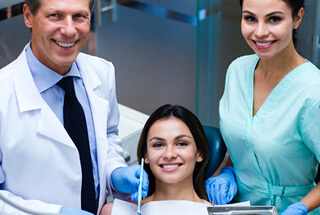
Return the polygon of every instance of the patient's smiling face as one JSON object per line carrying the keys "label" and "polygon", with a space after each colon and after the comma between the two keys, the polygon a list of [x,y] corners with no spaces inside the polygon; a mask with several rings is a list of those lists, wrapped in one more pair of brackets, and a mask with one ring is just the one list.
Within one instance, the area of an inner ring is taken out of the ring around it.
{"label": "patient's smiling face", "polygon": [[196,162],[201,162],[202,158],[198,152],[194,139],[187,125],[181,120],[173,117],[169,118],[161,119],[155,122],[150,128],[147,139],[147,152],[145,156],[145,163],[149,164],[150,168],[154,175],[157,183],[162,182],[170,184],[186,181],[191,181],[192,183],[193,173]]}

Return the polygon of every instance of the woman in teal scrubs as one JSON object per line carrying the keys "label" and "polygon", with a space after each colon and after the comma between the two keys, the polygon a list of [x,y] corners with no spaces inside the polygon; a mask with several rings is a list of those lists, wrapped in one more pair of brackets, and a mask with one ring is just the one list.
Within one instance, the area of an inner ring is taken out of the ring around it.
{"label": "woman in teal scrubs", "polygon": [[[314,183],[320,159],[320,71],[310,62],[298,54],[294,45],[294,33],[300,24],[304,13],[304,0],[240,0],[242,11],[241,30],[246,41],[256,54],[241,57],[235,60],[228,68],[224,94],[220,101],[220,128],[233,164],[236,181],[232,179],[232,171],[220,175],[207,181],[207,191],[210,186],[213,190],[210,199],[218,199],[228,195],[232,197],[235,195],[234,201],[250,201],[252,205],[273,205],[284,215],[320,214],[320,184]],[[229,185],[237,183],[237,194],[235,189],[229,189]],[[220,189],[220,196],[214,196],[214,189]]]}

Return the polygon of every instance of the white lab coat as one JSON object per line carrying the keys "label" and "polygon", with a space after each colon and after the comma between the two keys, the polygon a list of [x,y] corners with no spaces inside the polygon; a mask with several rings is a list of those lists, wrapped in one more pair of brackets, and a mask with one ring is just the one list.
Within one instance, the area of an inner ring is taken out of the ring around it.
{"label": "white lab coat", "polygon": [[[81,209],[81,184],[82,176],[79,155],[77,149],[59,120],[41,96],[34,82],[27,63],[24,49],[18,58],[7,66],[0,70],[0,192],[15,202],[27,207],[37,210],[49,212],[58,212],[62,205]],[[97,154],[100,183],[99,212],[106,198],[106,190],[112,193],[110,177],[112,171],[118,167],[126,166],[123,156],[123,152],[118,134],[119,111],[116,98],[114,66],[110,63],[100,58],[80,53],[76,60],[87,91],[93,117],[98,155]],[[11,215],[25,214],[5,204],[0,199],[0,214]]]}

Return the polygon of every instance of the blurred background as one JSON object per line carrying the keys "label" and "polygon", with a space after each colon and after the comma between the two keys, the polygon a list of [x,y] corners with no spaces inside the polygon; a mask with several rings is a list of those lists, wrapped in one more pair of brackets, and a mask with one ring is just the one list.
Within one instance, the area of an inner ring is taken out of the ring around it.
{"label": "blurred background", "polygon": [[[183,105],[193,111],[200,119],[202,123],[207,125],[218,126],[218,103],[223,91],[225,74],[228,66],[232,60],[242,55],[252,53],[242,37],[240,30],[241,11],[238,0],[117,0],[96,0],[90,36],[84,52],[99,56],[112,62],[116,69],[117,91],[119,103],[145,114],[149,114],[158,107],[167,103]],[[0,0],[0,68],[15,59],[30,39],[30,30],[24,26],[22,8],[24,1],[20,0]],[[320,46],[319,42],[320,28],[320,5],[319,0],[306,0],[306,15],[299,29],[299,43],[298,48],[304,57],[320,67]]]}

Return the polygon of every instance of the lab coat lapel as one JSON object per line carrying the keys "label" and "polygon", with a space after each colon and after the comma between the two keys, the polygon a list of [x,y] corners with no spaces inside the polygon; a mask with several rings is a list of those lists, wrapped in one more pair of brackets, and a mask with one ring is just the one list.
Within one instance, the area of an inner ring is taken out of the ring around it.
{"label": "lab coat lapel", "polygon": [[54,113],[43,99],[40,94],[35,84],[28,66],[26,61],[25,48],[22,53],[18,58],[16,64],[18,67],[14,74],[14,81],[20,112],[35,111],[39,115],[39,119],[38,123],[37,132],[47,137],[70,146],[75,147],[71,139],[61,123]]}
{"label": "lab coat lapel", "polygon": [[[100,79],[96,73],[91,67],[84,63],[79,59],[78,59],[77,63],[87,92],[91,108],[94,125],[96,139],[97,149],[97,153],[99,170],[99,174],[100,178],[106,178],[103,177],[105,168],[102,168],[105,166],[108,152],[107,135],[107,124],[109,108],[109,102],[106,100],[98,96],[99,87],[102,83],[101,79]],[[105,187],[100,186],[100,190],[105,190]],[[101,183],[102,186],[106,183]]]}
{"label": "lab coat lapel", "polygon": [[[88,93],[92,110],[93,118],[95,129],[96,140],[97,148],[98,166],[101,167],[105,167],[108,151],[107,136],[107,128],[108,112],[109,106],[107,101],[99,97],[92,91]],[[105,178],[101,176],[105,173],[104,172],[105,168],[99,168],[99,172],[100,178]]]}
{"label": "lab coat lapel", "polygon": [[59,142],[70,146],[71,147],[76,148],[76,147],[72,140],[65,129],[61,122],[59,121],[57,117],[44,100],[41,101],[42,105],[41,114],[39,120],[38,129],[37,131],[43,135],[48,137]]}

